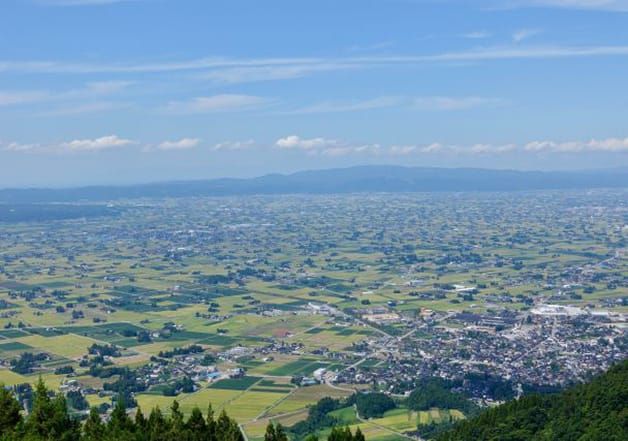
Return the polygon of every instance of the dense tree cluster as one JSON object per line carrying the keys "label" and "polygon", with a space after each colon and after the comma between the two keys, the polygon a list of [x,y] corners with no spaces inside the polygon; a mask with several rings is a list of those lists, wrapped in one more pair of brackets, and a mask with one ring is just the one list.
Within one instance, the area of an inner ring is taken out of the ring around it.
{"label": "dense tree cluster", "polygon": [[420,381],[417,388],[411,393],[407,400],[406,404],[410,409],[419,411],[428,410],[432,408],[457,409],[461,411],[466,415],[472,414],[477,411],[477,407],[463,395],[451,391],[451,385],[445,380],[438,378],[428,378]]}
{"label": "dense tree cluster", "polygon": [[[92,408],[83,424],[68,411],[70,398],[61,394],[53,395],[40,378],[32,394],[32,406],[28,415],[24,416],[23,409],[12,390],[0,385],[0,441],[245,441],[239,425],[223,411],[216,418],[210,404],[206,416],[197,408],[192,409],[190,416],[186,419],[175,399],[167,417],[158,407],[154,408],[147,418],[138,407],[133,418],[129,416],[123,399],[118,400],[109,417],[104,421],[97,408]],[[365,441],[364,436],[358,427],[354,435],[349,428],[333,427],[327,439],[329,441]],[[288,441],[288,435],[282,426],[269,422],[263,441]],[[320,413],[326,414],[325,410],[338,406],[336,400],[328,399],[320,406]],[[306,441],[319,441],[315,435],[308,435]],[[76,397],[72,396],[71,400],[76,402]]]}
{"label": "dense tree cluster", "polygon": [[89,354],[94,355],[101,356],[120,357],[121,355],[120,349],[114,345],[108,344],[98,344],[94,343],[93,345],[88,348]]}
{"label": "dense tree cluster", "polygon": [[354,395],[355,404],[359,415],[364,418],[373,418],[382,417],[386,411],[393,409],[397,406],[394,400],[387,395],[382,393],[359,393]]}
{"label": "dense tree cluster", "polygon": [[[355,434],[352,434],[351,430],[347,427],[343,428],[339,427],[334,427],[331,432],[328,438],[328,441],[365,441],[365,438],[359,427],[356,430]],[[313,441],[312,439],[307,441]]]}
{"label": "dense tree cluster", "polygon": [[223,412],[215,419],[211,406],[205,417],[198,408],[192,410],[190,417],[186,420],[179,407],[178,402],[174,401],[168,417],[164,416],[158,407],[153,409],[147,419],[138,407],[134,419],[128,416],[122,399],[118,401],[107,422],[104,422],[96,409],[92,408],[87,419],[83,425],[68,412],[68,404],[65,397],[60,394],[53,398],[41,379],[34,389],[32,410],[26,418],[21,414],[22,408],[12,392],[1,386],[0,391],[0,439],[4,441],[190,441],[245,441],[236,422]]}
{"label": "dense tree cluster", "polygon": [[624,361],[589,383],[573,387],[557,394],[543,395],[530,395],[494,408],[490,409],[473,419],[459,423],[453,430],[442,434],[437,440],[442,441],[482,440],[537,441],[551,440],[556,441],[592,441],[596,440],[617,441],[628,439],[628,361]]}
{"label": "dense tree cluster", "polygon": [[182,348],[175,348],[169,351],[160,351],[158,356],[164,358],[171,358],[175,356],[185,355],[199,353],[203,352],[205,350],[199,345],[192,345]]}
{"label": "dense tree cluster", "polygon": [[27,374],[32,373],[35,366],[40,362],[49,359],[49,357],[47,354],[43,353],[34,354],[29,352],[23,352],[18,359],[11,360],[11,370],[17,373],[22,374]]}
{"label": "dense tree cluster", "polygon": [[345,402],[341,400],[325,397],[320,400],[314,405],[309,408],[308,413],[308,417],[304,420],[297,423],[290,427],[290,431],[293,436],[298,439],[303,439],[308,435],[316,432],[321,429],[332,426],[336,423],[336,419],[328,414],[331,412],[346,406]]}

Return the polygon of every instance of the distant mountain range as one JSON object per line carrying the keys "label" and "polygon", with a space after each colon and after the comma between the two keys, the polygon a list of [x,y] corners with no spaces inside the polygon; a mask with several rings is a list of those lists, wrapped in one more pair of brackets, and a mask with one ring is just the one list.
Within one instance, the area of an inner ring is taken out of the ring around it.
{"label": "distant mountain range", "polygon": [[129,198],[157,197],[223,196],[266,194],[321,194],[375,192],[419,192],[516,191],[562,189],[628,188],[628,169],[619,169],[576,171],[525,171],[460,168],[456,169],[389,166],[360,166],[356,167],[297,172],[292,174],[272,174],[254,178],[243,179],[227,178],[193,181],[180,181],[120,186],[94,186],[60,189],[48,189],[40,188],[0,190],[0,203],[11,203],[73,202],[82,200],[101,201]]}

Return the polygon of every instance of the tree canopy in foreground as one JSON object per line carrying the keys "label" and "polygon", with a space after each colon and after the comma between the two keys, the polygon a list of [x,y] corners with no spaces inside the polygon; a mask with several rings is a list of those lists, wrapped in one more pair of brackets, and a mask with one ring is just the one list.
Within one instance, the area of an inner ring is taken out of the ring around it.
{"label": "tree canopy in foreground", "polygon": [[441,441],[481,440],[492,441],[562,441],[592,441],[596,440],[619,441],[628,439],[628,360],[615,366],[589,383],[578,385],[557,394],[543,395],[530,395],[489,410],[473,419],[459,423],[453,430],[441,434],[437,439]]}

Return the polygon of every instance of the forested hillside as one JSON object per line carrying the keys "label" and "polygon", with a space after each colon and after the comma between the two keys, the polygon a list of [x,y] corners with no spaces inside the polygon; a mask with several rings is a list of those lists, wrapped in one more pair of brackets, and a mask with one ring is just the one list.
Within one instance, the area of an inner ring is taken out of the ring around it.
{"label": "forested hillside", "polygon": [[[11,391],[0,384],[0,441],[197,441],[246,441],[236,421],[231,418],[223,411],[216,418],[210,405],[205,415],[195,407],[186,419],[176,399],[166,415],[156,406],[147,417],[138,407],[133,418],[129,416],[123,402],[119,400],[110,415],[104,421],[96,408],[92,408],[84,422],[69,414],[66,396],[59,394],[54,396],[40,379],[34,391],[32,406],[27,415]],[[334,427],[327,441],[366,441],[358,428],[355,434],[347,428]],[[263,441],[288,441],[288,436],[281,425],[269,422]],[[317,436],[309,435],[307,441],[318,441]]]}
{"label": "forested hillside", "polygon": [[589,383],[576,386],[558,394],[527,396],[517,401],[512,401],[487,411],[476,418],[458,424],[454,429],[439,436],[438,441],[486,440],[513,441],[550,441],[595,441],[620,441],[628,439],[628,361],[624,361]]}

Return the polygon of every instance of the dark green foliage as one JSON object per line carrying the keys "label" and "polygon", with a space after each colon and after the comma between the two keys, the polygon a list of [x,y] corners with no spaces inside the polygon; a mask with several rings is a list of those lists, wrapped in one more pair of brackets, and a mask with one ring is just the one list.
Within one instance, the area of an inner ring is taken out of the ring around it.
{"label": "dark green foliage", "polygon": [[360,441],[365,439],[362,433],[359,428],[356,431],[355,437],[351,432],[351,430],[347,427],[341,428],[343,427],[334,427],[328,437],[328,441]]}
{"label": "dark green foliage", "polygon": [[87,440],[94,441],[102,441],[104,437],[105,427],[98,412],[96,408],[92,408],[86,421],[83,427],[83,438]]}
{"label": "dark green foliage", "polygon": [[545,395],[531,395],[489,410],[473,419],[457,424],[453,430],[439,436],[439,441],[477,440],[540,441],[592,441],[596,440],[617,441],[628,439],[628,361],[624,361],[589,383],[573,387],[559,394]]}
{"label": "dark green foliage", "polygon": [[27,374],[31,373],[33,369],[37,364],[39,362],[44,361],[48,359],[48,355],[42,353],[38,354],[34,354],[29,352],[23,352],[19,358],[11,361],[11,370],[17,373],[22,374]]}
{"label": "dark green foliage", "polygon": [[[172,404],[169,416],[165,417],[157,406],[152,410],[149,417],[145,418],[143,412],[138,407],[134,420],[128,415],[123,397],[119,397],[106,423],[96,408],[92,408],[82,427],[78,421],[70,416],[66,399],[62,394],[53,397],[40,378],[34,390],[32,410],[26,418],[21,416],[21,406],[10,390],[0,387],[0,440],[5,441],[245,441],[238,424],[223,411],[216,420],[210,405],[205,418],[198,408],[192,410],[190,417],[186,420],[176,400]],[[334,427],[327,441],[365,441],[364,436],[358,428],[354,436],[349,429]],[[288,436],[283,426],[269,423],[264,441],[288,441]],[[315,414],[320,418],[339,406],[340,401],[327,398],[315,406]],[[309,435],[306,441],[319,441],[315,435]]]}
{"label": "dark green foliage", "polygon": [[74,373],[74,369],[72,366],[68,365],[69,366],[63,366],[55,369],[54,373],[56,374],[54,375],[65,375]]}
{"label": "dark green foliage", "polygon": [[264,441],[288,441],[287,435],[282,425],[280,424],[274,425],[271,421],[267,426],[266,431],[264,437]]}
{"label": "dark green foliage", "polygon": [[416,389],[409,396],[406,403],[410,409],[419,411],[428,410],[432,408],[457,409],[461,411],[466,415],[472,414],[477,411],[477,407],[463,395],[451,391],[447,382],[439,378],[429,378],[421,381]]}
{"label": "dark green foliage", "polygon": [[185,355],[203,352],[205,350],[201,346],[197,345],[191,345],[184,348],[175,348],[169,351],[160,351],[158,356],[164,358],[171,358],[175,356]]}
{"label": "dark green foliage", "polygon": [[355,398],[355,402],[358,413],[361,417],[365,418],[382,417],[385,412],[396,407],[395,403],[389,396],[382,393],[359,393]]}
{"label": "dark green foliage", "polygon": [[105,383],[103,387],[105,390],[114,392],[124,400],[126,406],[131,407],[136,407],[136,402],[132,395],[132,392],[143,392],[147,387],[142,383],[137,381],[136,373],[128,368],[124,368],[118,371],[119,378],[115,381],[111,383]]}
{"label": "dark green foliage", "polygon": [[71,391],[66,394],[66,398],[69,406],[74,409],[79,410],[86,410],[89,408],[89,404],[81,392],[77,391]]}
{"label": "dark green foliage", "polygon": [[195,383],[188,377],[184,377],[171,384],[167,385],[163,388],[162,393],[165,396],[175,396],[181,393],[189,393],[194,392],[195,388]]}
{"label": "dark green foliage", "polygon": [[358,427],[353,438],[353,441],[365,441],[365,438],[360,428]]}
{"label": "dark green foliage", "polygon": [[226,380],[221,380],[211,384],[209,387],[213,389],[241,390],[245,390],[249,388],[260,380],[260,377],[246,376],[245,377],[225,379]]}
{"label": "dark green foliage", "polygon": [[[139,408],[136,413],[135,420],[131,419],[127,413],[123,398],[119,398],[107,422],[103,422],[97,408],[92,408],[82,427],[78,421],[70,416],[65,397],[59,394],[54,398],[40,379],[34,390],[32,410],[28,416],[23,418],[20,414],[21,407],[11,391],[0,386],[0,439],[4,441],[227,441],[244,441],[238,424],[223,412],[216,421],[210,406],[206,419],[199,409],[193,409],[190,417],[186,421],[177,401],[173,402],[169,417],[165,417],[158,408],[153,409],[147,420]],[[288,441],[283,428],[278,427],[276,432],[279,436],[275,441]]]}
{"label": "dark green foliage", "polygon": [[103,345],[94,343],[88,350],[89,354],[93,355],[106,356],[117,357],[121,356],[120,350],[114,345]]}
{"label": "dark green foliage", "polygon": [[4,437],[15,430],[22,420],[20,413],[21,407],[11,392],[5,389],[4,385],[0,384],[0,437]]}
{"label": "dark green foliage", "polygon": [[41,440],[70,441],[78,439],[80,431],[78,422],[70,417],[67,410],[67,404],[65,398],[61,395],[51,398],[48,390],[40,378],[35,388],[33,395],[33,407],[24,425],[23,435],[25,439],[34,440]]}
{"label": "dark green foliage", "polygon": [[336,423],[336,419],[328,414],[345,406],[346,405],[342,401],[327,397],[320,400],[314,405],[309,408],[308,417],[303,421],[297,423],[290,428],[290,432],[298,438],[302,438],[308,435],[316,432],[321,429],[332,426]]}

